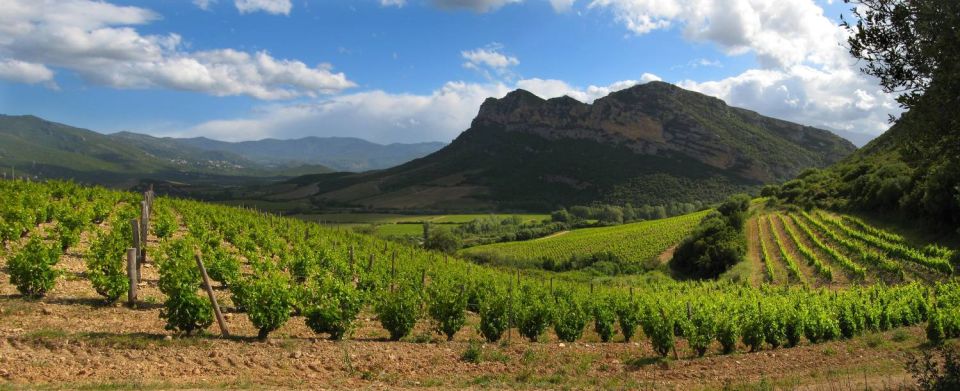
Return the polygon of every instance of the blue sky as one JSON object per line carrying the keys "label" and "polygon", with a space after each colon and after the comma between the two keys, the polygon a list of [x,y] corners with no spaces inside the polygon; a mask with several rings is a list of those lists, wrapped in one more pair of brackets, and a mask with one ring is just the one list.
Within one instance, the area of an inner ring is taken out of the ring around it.
{"label": "blue sky", "polygon": [[203,136],[229,140],[341,135],[361,137],[381,142],[449,141],[465,128],[486,96],[498,97],[515,88],[525,88],[546,98],[565,94],[589,102],[619,88],[651,80],[669,81],[769,115],[821,127],[876,135],[886,128],[886,115],[899,112],[889,96],[880,91],[875,82],[859,74],[841,46],[843,32],[836,24],[846,5],[809,0],[766,1],[650,0],[250,0],[182,1],[0,0],[0,42],[0,113],[34,115],[103,132],[130,130],[158,135]]}

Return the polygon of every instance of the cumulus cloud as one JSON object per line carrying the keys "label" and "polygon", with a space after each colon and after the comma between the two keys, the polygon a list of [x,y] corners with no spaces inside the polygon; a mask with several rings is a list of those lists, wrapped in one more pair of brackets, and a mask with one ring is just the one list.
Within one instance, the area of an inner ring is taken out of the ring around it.
{"label": "cumulus cloud", "polygon": [[[155,13],[139,7],[121,6],[90,0],[37,1],[27,0],[7,0],[5,12],[0,13],[0,57],[10,64],[34,64],[31,75],[51,80],[54,72],[43,73],[40,69],[60,68],[72,71],[92,83],[118,88],[165,88],[200,92],[217,96],[246,95],[261,99],[283,99],[339,92],[355,85],[342,73],[334,73],[330,64],[310,66],[300,61],[274,58],[266,51],[251,53],[229,49],[188,51],[178,34],[143,35],[132,26],[143,25],[159,18]],[[8,74],[16,67],[8,65]]]}
{"label": "cumulus cloud", "polygon": [[[630,31],[639,35],[659,29],[678,28],[688,40],[715,44],[724,53],[733,56],[751,53],[755,55],[760,67],[721,80],[697,82],[683,81],[681,86],[716,96],[733,105],[749,108],[764,114],[812,125],[850,131],[877,134],[888,128],[887,115],[901,113],[892,97],[878,88],[876,80],[860,73],[854,61],[842,45],[848,36],[846,31],[825,15],[823,9],[812,0],[789,0],[774,2],[763,0],[732,0],[721,2],[706,0],[591,0],[587,8],[607,10]],[[707,66],[707,63],[694,63],[687,66]]]}
{"label": "cumulus cloud", "polygon": [[308,103],[267,105],[258,109],[245,118],[214,120],[197,125],[184,131],[168,132],[171,136],[205,136],[217,139],[236,141],[268,138],[297,138],[307,136],[333,136],[346,134],[382,143],[399,142],[415,142],[431,140],[450,141],[469,126],[483,101],[489,97],[501,98],[516,87],[526,89],[544,98],[551,98],[566,95],[585,102],[590,102],[609,93],[651,80],[660,80],[655,75],[645,74],[638,80],[619,81],[609,85],[578,88],[558,80],[526,79],[511,85],[500,82],[481,83],[449,82],[429,94],[394,94],[378,90],[345,95]]}
{"label": "cumulus cloud", "polygon": [[241,14],[257,12],[263,12],[276,15],[282,14],[285,15],[289,15],[292,8],[292,4],[290,0],[235,0],[234,3],[237,9]]}
{"label": "cumulus cloud", "polygon": [[42,64],[31,63],[15,60],[0,60],[0,79],[11,81],[31,84],[42,83],[49,83],[53,81],[53,71]]}
{"label": "cumulus cloud", "polygon": [[406,2],[406,0],[380,0],[380,4],[385,7],[388,6],[392,6],[401,7],[405,6]]}
{"label": "cumulus cloud", "polygon": [[503,46],[495,43],[483,48],[461,51],[461,55],[466,61],[462,64],[465,68],[474,70],[479,72],[489,79],[493,79],[493,75],[511,77],[509,69],[519,64],[519,60],[513,56],[506,55],[500,52]]}
{"label": "cumulus cloud", "polygon": [[436,6],[443,9],[466,9],[478,12],[487,12],[495,10],[512,3],[519,3],[524,0],[431,0],[431,3]]}
{"label": "cumulus cloud", "polygon": [[678,83],[681,87],[701,92],[724,100],[730,105],[748,108],[765,115],[813,126],[852,132],[878,134],[888,129],[887,114],[901,112],[893,97],[884,93],[875,82],[865,79],[854,69],[828,71],[803,65],[799,65],[783,70],[749,70],[739,75],[715,81],[697,82],[688,80]]}

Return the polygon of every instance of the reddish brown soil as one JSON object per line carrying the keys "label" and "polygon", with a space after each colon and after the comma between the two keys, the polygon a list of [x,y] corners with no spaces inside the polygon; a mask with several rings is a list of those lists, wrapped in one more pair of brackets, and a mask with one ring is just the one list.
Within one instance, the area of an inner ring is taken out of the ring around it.
{"label": "reddish brown soil", "polygon": [[[451,343],[442,341],[425,319],[405,342],[386,342],[387,333],[370,313],[361,314],[358,327],[346,342],[331,342],[312,332],[301,317],[293,317],[265,342],[254,341],[256,331],[244,314],[228,314],[227,323],[236,337],[228,339],[219,338],[216,324],[204,335],[192,337],[171,337],[159,316],[162,295],[156,288],[157,273],[152,264],[145,265],[140,293],[141,303],[138,309],[104,303],[83,276],[84,264],[81,256],[89,245],[91,234],[85,233],[77,247],[69,250],[57,267],[67,272],[42,301],[25,300],[17,294],[2,266],[7,262],[0,257],[0,388],[42,387],[53,388],[269,388],[346,389],[449,388],[698,389],[716,389],[731,385],[751,389],[763,382],[780,388],[823,389],[862,389],[866,383],[872,387],[902,385],[910,381],[902,368],[907,353],[917,350],[924,338],[921,328],[904,329],[896,339],[893,332],[844,341],[755,353],[719,354],[716,347],[704,358],[693,358],[682,342],[678,345],[680,359],[660,360],[642,335],[637,342],[599,343],[596,334],[588,330],[580,343],[559,343],[552,334],[542,343],[523,342],[513,330],[508,342],[483,345],[482,363],[469,363],[460,357],[478,337],[476,317],[471,315],[466,326]],[[226,307],[231,305],[228,295],[222,289],[217,296]]]}

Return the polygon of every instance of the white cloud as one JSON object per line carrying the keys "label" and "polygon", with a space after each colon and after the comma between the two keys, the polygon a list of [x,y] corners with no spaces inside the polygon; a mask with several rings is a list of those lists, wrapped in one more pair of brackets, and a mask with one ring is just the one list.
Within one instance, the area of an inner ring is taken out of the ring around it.
{"label": "white cloud", "polygon": [[339,92],[355,85],[342,73],[334,73],[328,63],[310,67],[301,61],[274,58],[266,51],[251,53],[229,49],[219,49],[189,52],[178,34],[156,35],[142,35],[133,26],[146,24],[160,17],[151,11],[136,7],[126,7],[88,0],[70,0],[56,1],[6,0],[6,11],[0,14],[0,57],[14,61],[70,70],[92,83],[118,88],[165,88],[200,92],[217,96],[246,95],[261,99],[283,99]]}
{"label": "white cloud", "polygon": [[888,129],[887,114],[900,112],[892,96],[883,93],[875,83],[864,78],[855,70],[826,71],[808,66],[798,65],[785,70],[749,70],[739,75],[716,81],[701,82],[685,81],[678,83],[681,87],[701,92],[722,99],[732,106],[744,107],[766,115],[812,126],[856,132],[880,133]]}
{"label": "white cloud", "polygon": [[591,86],[581,89],[557,80],[531,79],[521,80],[512,85],[497,82],[483,83],[449,82],[427,95],[393,94],[378,90],[345,95],[309,103],[268,105],[260,108],[246,118],[214,120],[197,125],[184,131],[166,132],[171,136],[205,136],[217,139],[235,141],[268,138],[297,138],[307,136],[333,136],[346,134],[378,142],[414,142],[431,140],[450,141],[469,126],[484,100],[489,97],[501,98],[515,88],[524,88],[546,99],[566,95],[585,102],[590,102],[609,93],[651,80],[660,80],[655,75],[645,74],[638,80],[619,81],[607,86]]}
{"label": "white cloud", "polygon": [[11,81],[31,84],[42,83],[49,83],[53,81],[53,71],[42,64],[31,63],[15,60],[0,60],[0,79]]}
{"label": "white cloud", "polygon": [[572,7],[576,0],[549,0],[552,7],[556,12],[564,12],[569,11]]}
{"label": "white cloud", "polygon": [[241,14],[257,12],[263,12],[276,15],[282,14],[285,15],[289,15],[292,8],[292,4],[290,0],[235,0],[234,3],[237,9]]}
{"label": "white cloud", "polygon": [[776,2],[765,0],[732,0],[720,2],[709,0],[592,0],[587,7],[609,10],[629,30],[637,34],[644,34],[659,29],[682,25],[684,35],[691,40],[714,43],[727,53],[733,55],[753,52],[764,67],[784,67],[806,62],[825,65],[834,65],[847,59],[846,52],[839,46],[847,34],[837,24],[823,15],[823,9],[810,0],[788,0]]}
{"label": "white cloud", "polygon": [[[733,56],[753,53],[761,67],[722,80],[697,82],[685,81],[680,83],[682,87],[695,89],[725,100],[730,104],[755,110],[763,114],[815,126],[877,134],[888,128],[887,115],[901,113],[892,96],[881,91],[876,80],[862,74],[843,46],[848,34],[838,23],[825,16],[823,9],[812,0],[787,0],[775,2],[764,0],[732,0],[720,2],[708,0],[591,0],[587,8],[608,10],[634,34],[644,34],[657,29],[679,28],[689,41],[714,43],[724,53]],[[710,66],[714,63],[698,61],[686,65],[691,67]]]}
{"label": "white cloud", "polygon": [[518,65],[519,61],[516,57],[505,55],[499,52],[500,48],[498,45],[492,45],[484,48],[461,52],[462,57],[468,61],[463,65],[470,68],[482,67],[483,66],[496,69],[500,69]]}
{"label": "white cloud", "polygon": [[462,51],[461,56],[467,61],[463,63],[463,67],[474,70],[482,74],[488,79],[493,79],[495,75],[502,78],[512,78],[513,76],[509,69],[519,64],[519,60],[513,56],[506,55],[500,52],[502,45],[494,43],[485,47],[467,51]]}
{"label": "white cloud", "polygon": [[519,3],[524,0],[431,0],[431,3],[436,6],[443,9],[466,9],[478,12],[487,12],[495,10],[512,3]]}
{"label": "white cloud", "polygon": [[391,6],[402,7],[406,5],[406,0],[380,0],[380,4],[385,7],[387,6]]}
{"label": "white cloud", "polygon": [[203,10],[210,10],[211,6],[217,2],[217,0],[193,0],[193,4],[199,8]]}

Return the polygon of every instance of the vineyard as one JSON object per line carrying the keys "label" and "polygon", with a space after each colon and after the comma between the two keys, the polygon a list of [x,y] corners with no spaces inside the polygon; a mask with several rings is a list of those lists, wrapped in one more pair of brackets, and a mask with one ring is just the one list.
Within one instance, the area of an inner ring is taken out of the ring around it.
{"label": "vineyard", "polygon": [[[435,252],[304,221],[261,214],[254,211],[176,199],[157,198],[150,209],[142,275],[130,307],[110,306],[130,296],[130,273],[127,248],[139,241],[129,222],[137,220],[143,196],[57,182],[39,183],[0,181],[0,228],[3,241],[1,294],[13,296],[3,304],[42,302],[109,312],[114,326],[130,333],[171,334],[185,340],[229,332],[239,345],[274,338],[350,340],[360,342],[369,339],[416,342],[425,330],[443,340],[518,343],[522,341],[554,343],[611,342],[610,349],[632,349],[642,343],[653,355],[680,359],[820,344],[908,326],[923,326],[933,343],[960,336],[960,284],[954,282],[927,283],[929,277],[946,277],[950,272],[949,251],[938,247],[915,249],[898,236],[873,228],[855,218],[822,212],[765,214],[751,222],[759,228],[762,258],[771,282],[794,281],[798,284],[752,286],[723,282],[661,282],[655,285],[603,286],[529,276],[516,271],[489,268]],[[530,242],[479,247],[529,259],[565,255],[578,251],[613,251],[640,259],[653,257],[680,240],[707,212],[615,227],[584,230]],[[811,286],[844,279],[858,283],[839,290],[815,290]],[[64,316],[63,324],[77,330],[105,331]],[[219,308],[226,314],[224,326],[213,325]],[[125,329],[118,317],[134,323],[133,329]],[[208,288],[204,282],[206,273],[213,282]],[[219,305],[208,299],[206,287]],[[29,327],[30,317],[18,326]],[[11,322],[1,311],[0,320]]]}
{"label": "vineyard", "polygon": [[827,285],[868,284],[878,282],[895,284],[911,281],[935,281],[950,277],[954,272],[951,263],[954,251],[935,245],[929,245],[922,248],[913,247],[901,236],[870,225],[856,217],[818,210],[812,211],[782,211],[760,214],[749,222],[756,237],[749,255],[762,263],[763,281],[770,283],[799,284],[816,286]]}
{"label": "vineyard", "polygon": [[474,247],[461,251],[464,256],[482,260],[492,264],[525,267],[540,267],[544,262],[563,263],[574,257],[587,257],[599,254],[610,254],[615,259],[629,263],[636,264],[656,257],[678,242],[692,230],[709,211],[702,211],[695,213],[663,219],[607,227],[579,229],[550,237],[526,241],[494,244]]}

